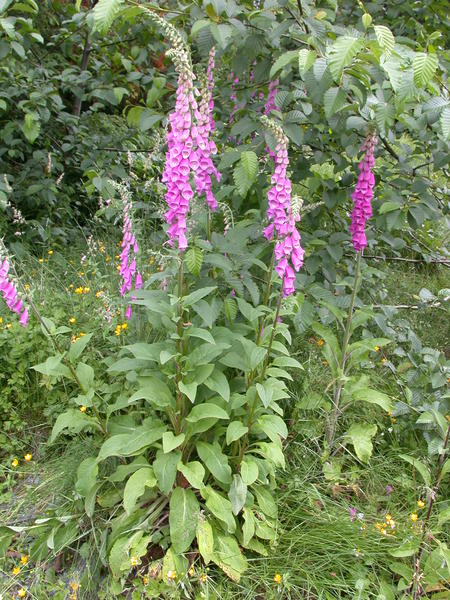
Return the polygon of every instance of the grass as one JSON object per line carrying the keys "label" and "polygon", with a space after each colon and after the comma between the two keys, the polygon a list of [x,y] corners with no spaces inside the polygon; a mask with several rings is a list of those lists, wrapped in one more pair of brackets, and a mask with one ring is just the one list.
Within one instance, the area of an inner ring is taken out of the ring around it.
{"label": "grass", "polygon": [[[409,518],[417,510],[416,499],[425,497],[424,487],[411,466],[401,460],[398,454],[411,452],[411,446],[404,447],[401,422],[390,433],[391,420],[374,407],[358,409],[358,417],[378,424],[378,431],[374,441],[375,451],[369,465],[362,464],[346,449],[330,460],[339,467],[324,477],[323,462],[330,461],[321,448],[325,417],[323,408],[313,402],[305,409],[305,401],[322,394],[329,380],[329,374],[317,345],[305,339],[298,344],[297,355],[306,366],[305,375],[296,381],[292,390],[292,405],[289,410],[291,436],[286,447],[288,468],[279,474],[278,502],[280,521],[280,539],[265,558],[254,555],[249,558],[249,569],[239,584],[232,583],[213,567],[209,568],[207,583],[198,586],[195,598],[249,600],[270,598],[323,600],[336,599],[396,599],[394,584],[402,580],[399,572],[411,569],[411,557],[393,557],[390,553],[404,539],[417,538],[418,531]],[[66,446],[46,446],[44,442],[48,429],[43,426],[39,437],[31,424],[26,438],[36,440],[33,453],[38,460],[24,466],[12,477],[10,467],[4,469],[3,496],[0,506],[0,520],[10,524],[29,521],[57,506],[61,514],[73,505],[72,487],[78,465],[89,452],[89,437],[76,438]],[[92,311],[97,305],[92,297],[78,297],[64,285],[61,273],[75,286],[83,284],[93,287],[76,266],[80,253],[74,248],[72,257],[68,259],[56,252],[47,259],[49,263],[29,262],[30,275],[35,270],[34,278],[40,280],[37,301],[47,310],[56,303],[55,320],[76,316],[75,333],[92,324]],[[103,575],[94,544],[90,543],[59,573],[52,561],[27,574],[27,586],[34,582],[36,591],[30,597],[40,600],[69,598],[70,581],[82,580],[83,584],[78,593],[78,599],[93,600],[99,598]],[[416,304],[418,291],[425,287],[435,294],[446,285],[447,270],[429,266],[419,269],[406,265],[383,265],[385,304]],[[425,345],[445,350],[448,342],[448,322],[440,308],[428,308],[420,310],[400,310],[401,316],[408,320]],[[371,382],[393,396],[398,393],[398,386],[391,372],[380,363],[380,355],[374,355]],[[9,598],[16,587],[10,571],[17,561],[16,555],[7,557],[4,566],[0,566],[0,592]],[[106,261],[98,273],[95,288],[115,290],[115,272]],[[383,521],[388,512],[396,521],[396,535],[381,535],[375,524]],[[24,537],[19,537],[15,543],[17,551],[28,552]],[[355,415],[348,411],[341,425],[342,432]],[[350,508],[361,515],[351,520]],[[393,486],[392,494],[386,495],[386,485]],[[102,329],[100,320],[96,326],[100,337]],[[418,435],[412,442],[424,445]],[[282,577],[280,583],[274,580],[276,573]],[[113,245],[105,255],[113,255]],[[107,335],[113,336],[114,324]],[[45,388],[39,392],[45,400]],[[449,541],[443,533],[440,539]]]}

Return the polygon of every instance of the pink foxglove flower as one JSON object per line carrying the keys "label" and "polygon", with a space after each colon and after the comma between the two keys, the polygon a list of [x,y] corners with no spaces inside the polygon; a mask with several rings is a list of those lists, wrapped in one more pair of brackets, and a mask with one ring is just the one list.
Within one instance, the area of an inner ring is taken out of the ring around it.
{"label": "pink foxglove flower", "polygon": [[[139,248],[133,229],[132,218],[132,202],[129,194],[125,189],[121,189],[121,194],[123,209],[123,226],[122,230],[123,236],[121,246],[119,275],[120,273],[122,280],[120,292],[122,296],[134,289],[140,289],[142,286],[142,279],[141,274],[137,271],[136,258]],[[130,304],[126,310],[126,318],[130,320],[132,310]]]}
{"label": "pink foxglove flower", "polygon": [[211,175],[214,175],[218,182],[220,181],[221,175],[213,164],[211,156],[217,154],[217,149],[215,144],[211,137],[211,121],[214,127],[211,111],[214,104],[212,98],[212,91],[214,83],[213,74],[215,50],[214,48],[210,51],[206,84],[201,91],[200,99],[198,107],[194,114],[196,122],[192,128],[192,134],[197,146],[196,153],[196,160],[192,161],[192,166],[195,172],[194,177],[196,191],[200,195],[204,192],[206,196],[206,201],[210,209],[214,211],[217,209],[217,202],[212,191],[212,184]]}
{"label": "pink foxglove flower", "polygon": [[27,308],[24,308],[24,304],[22,299],[19,295],[17,288],[12,279],[9,273],[10,265],[6,257],[2,263],[0,260],[0,291],[9,309],[19,315],[21,315],[19,321],[21,325],[25,327],[28,321],[29,314]]}
{"label": "pink foxglove flower", "polygon": [[293,210],[291,199],[291,183],[287,173],[287,169],[289,162],[287,150],[288,141],[281,128],[264,115],[262,119],[265,126],[273,133],[277,143],[275,151],[275,171],[271,178],[272,187],[268,190],[268,208],[267,213],[269,224],[264,231],[264,235],[268,239],[275,237],[275,256],[276,264],[275,269],[283,282],[283,291],[285,296],[294,293],[295,272],[298,272],[303,264],[304,252],[301,246],[301,240],[296,225],[300,218],[297,210]]}
{"label": "pink foxglove flower", "polygon": [[367,241],[365,233],[365,226],[367,221],[372,215],[372,208],[371,203],[373,196],[373,190],[375,183],[375,178],[371,170],[374,165],[374,148],[377,142],[377,138],[375,134],[369,134],[362,147],[362,151],[366,152],[358,167],[360,171],[356,187],[352,195],[354,205],[351,217],[352,222],[350,228],[350,232],[352,235],[353,246],[356,252],[363,250],[367,245]]}

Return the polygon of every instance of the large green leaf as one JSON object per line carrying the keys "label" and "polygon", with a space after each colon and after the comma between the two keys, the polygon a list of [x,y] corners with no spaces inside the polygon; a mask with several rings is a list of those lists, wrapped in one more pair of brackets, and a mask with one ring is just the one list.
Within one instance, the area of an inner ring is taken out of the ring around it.
{"label": "large green leaf", "polygon": [[95,6],[93,11],[94,19],[94,30],[98,30],[103,34],[105,34],[118,14],[125,0],[99,0]]}
{"label": "large green leaf", "polygon": [[170,493],[174,485],[177,471],[177,466],[181,458],[181,452],[177,451],[173,451],[166,454],[159,451],[155,460],[153,463],[153,469],[158,480],[158,484],[161,491],[166,494]]}
{"label": "large green leaf", "polygon": [[205,474],[205,470],[202,464],[198,461],[192,461],[185,464],[179,462],[177,466],[178,469],[183,475],[193,488],[200,489],[204,486],[203,481]]}
{"label": "large green leaf", "polygon": [[123,502],[126,513],[129,514],[135,509],[137,499],[144,493],[146,487],[152,488],[156,485],[157,481],[152,468],[148,467],[144,467],[139,469],[130,476],[125,486],[124,493]]}
{"label": "large green leaf", "polygon": [[242,479],[240,475],[235,474],[231,485],[228,494],[232,507],[233,514],[237,516],[242,509],[246,501],[247,495],[247,486]]}
{"label": "large green leaf", "polygon": [[205,499],[207,507],[216,518],[223,523],[226,529],[230,533],[234,533],[236,529],[236,522],[233,514],[231,502],[219,493],[209,486],[207,486],[201,490],[202,497]]}
{"label": "large green leaf", "polygon": [[199,551],[205,563],[208,564],[211,560],[213,556],[214,548],[214,543],[213,530],[208,520],[202,515],[199,516],[196,534],[197,542]]}
{"label": "large green leaf", "polygon": [[345,438],[353,444],[356,454],[361,461],[362,461],[367,463],[372,453],[373,447],[371,439],[376,434],[377,428],[376,424],[354,423],[345,434]]}
{"label": "large green leaf", "polygon": [[420,52],[415,54],[413,61],[414,83],[417,87],[425,87],[431,79],[436,71],[438,66],[438,58],[436,54]]}
{"label": "large green leaf", "polygon": [[395,45],[395,39],[390,29],[383,25],[374,26],[374,28],[377,40],[387,59],[391,55]]}
{"label": "large green leaf", "polygon": [[363,39],[350,36],[342,36],[337,39],[331,47],[329,51],[329,58],[328,65],[331,73],[336,81],[340,80],[343,70],[346,66],[350,65],[354,58],[364,45]]}
{"label": "large green leaf", "polygon": [[214,538],[214,553],[212,559],[226,574],[231,579],[236,582],[239,582],[242,574],[246,571],[248,565],[246,559],[242,554],[235,538],[230,536],[226,536],[219,533],[215,533]]}
{"label": "large green leaf", "polygon": [[192,490],[178,487],[171,493],[169,520],[171,542],[174,551],[181,554],[189,549],[196,533],[200,511],[200,507],[197,498]]}
{"label": "large green leaf", "polygon": [[166,430],[166,426],[162,424],[159,420],[150,419],[142,425],[137,427],[132,433],[122,434],[112,436],[105,441],[100,449],[97,460],[101,461],[111,456],[131,456],[139,452],[148,447],[161,438],[163,434]]}
{"label": "large green leaf", "polygon": [[212,444],[200,441],[197,444],[197,451],[199,456],[203,462],[217,481],[224,484],[230,484],[232,479],[231,476],[231,469],[228,463],[228,457],[222,453],[219,444]]}
{"label": "large green leaf", "polygon": [[189,414],[186,418],[186,421],[194,423],[200,420],[212,418],[229,420],[229,416],[224,409],[214,404],[210,403],[202,403],[194,406]]}
{"label": "large green leaf", "polygon": [[341,110],[345,106],[346,102],[346,95],[344,91],[340,88],[332,87],[325,92],[324,97],[324,108],[326,117],[329,118],[333,115]]}
{"label": "large green leaf", "polygon": [[52,443],[60,434],[62,432],[67,429],[70,433],[74,434],[78,433],[84,429],[91,428],[101,429],[96,419],[76,409],[69,409],[58,416],[52,430],[52,433],[49,442]]}

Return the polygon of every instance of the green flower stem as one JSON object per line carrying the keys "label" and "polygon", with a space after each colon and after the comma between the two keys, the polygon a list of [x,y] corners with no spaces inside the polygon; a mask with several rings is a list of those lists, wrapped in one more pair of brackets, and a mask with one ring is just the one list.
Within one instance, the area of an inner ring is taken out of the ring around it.
{"label": "green flower stem", "polygon": [[[264,380],[265,373],[269,362],[271,349],[275,335],[283,297],[283,292],[284,278],[281,283],[280,293],[279,293],[276,310],[272,327],[272,330],[266,355],[261,373],[259,376],[260,383]],[[238,468],[241,463],[244,455],[247,448],[249,433],[254,421],[254,417],[256,409],[258,396],[257,393],[250,409],[250,411],[247,424],[248,430],[243,439],[237,462]],[[253,380],[249,383],[249,388],[253,381]]]}
{"label": "green flower stem", "polygon": [[[179,263],[177,283],[178,299],[178,312],[177,331],[178,339],[177,343],[178,349],[178,354],[180,358],[183,353],[183,309],[182,305],[183,291],[183,259],[181,255],[179,257]],[[181,424],[184,412],[184,394],[179,390],[178,385],[181,381],[182,378],[181,367],[178,356],[175,361],[176,365],[176,375],[175,380],[177,389],[176,393],[177,415],[175,425],[175,433],[178,435],[181,431]]]}
{"label": "green flower stem", "polygon": [[330,447],[333,445],[337,423],[340,412],[340,400],[343,387],[343,379],[345,372],[345,368],[347,357],[347,352],[351,334],[351,324],[358,285],[361,267],[361,258],[362,252],[358,250],[354,278],[354,282],[349,309],[348,312],[346,326],[342,345],[341,368],[341,377],[336,387],[333,400],[334,408],[329,422],[327,434],[327,442]]}
{"label": "green flower stem", "polygon": [[[263,305],[268,306],[269,299],[271,290],[271,285],[274,262],[275,255],[274,257],[274,250],[272,253],[270,265],[267,274],[265,296],[264,294]],[[264,315],[260,317],[259,329],[257,337],[256,344],[259,345],[261,341],[265,319]]]}

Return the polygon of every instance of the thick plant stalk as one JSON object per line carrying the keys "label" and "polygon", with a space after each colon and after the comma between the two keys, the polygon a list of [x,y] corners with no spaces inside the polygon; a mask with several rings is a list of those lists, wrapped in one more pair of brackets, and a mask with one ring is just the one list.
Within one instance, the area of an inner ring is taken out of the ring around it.
{"label": "thick plant stalk", "polygon": [[352,294],[348,313],[342,348],[341,365],[341,378],[338,383],[335,390],[333,402],[334,405],[332,414],[329,422],[327,434],[327,442],[330,447],[333,445],[337,423],[339,417],[340,405],[340,401],[343,385],[343,378],[345,371],[345,367],[346,363],[348,346],[351,334],[351,325],[360,272],[361,255],[361,251],[357,252],[357,256]]}

